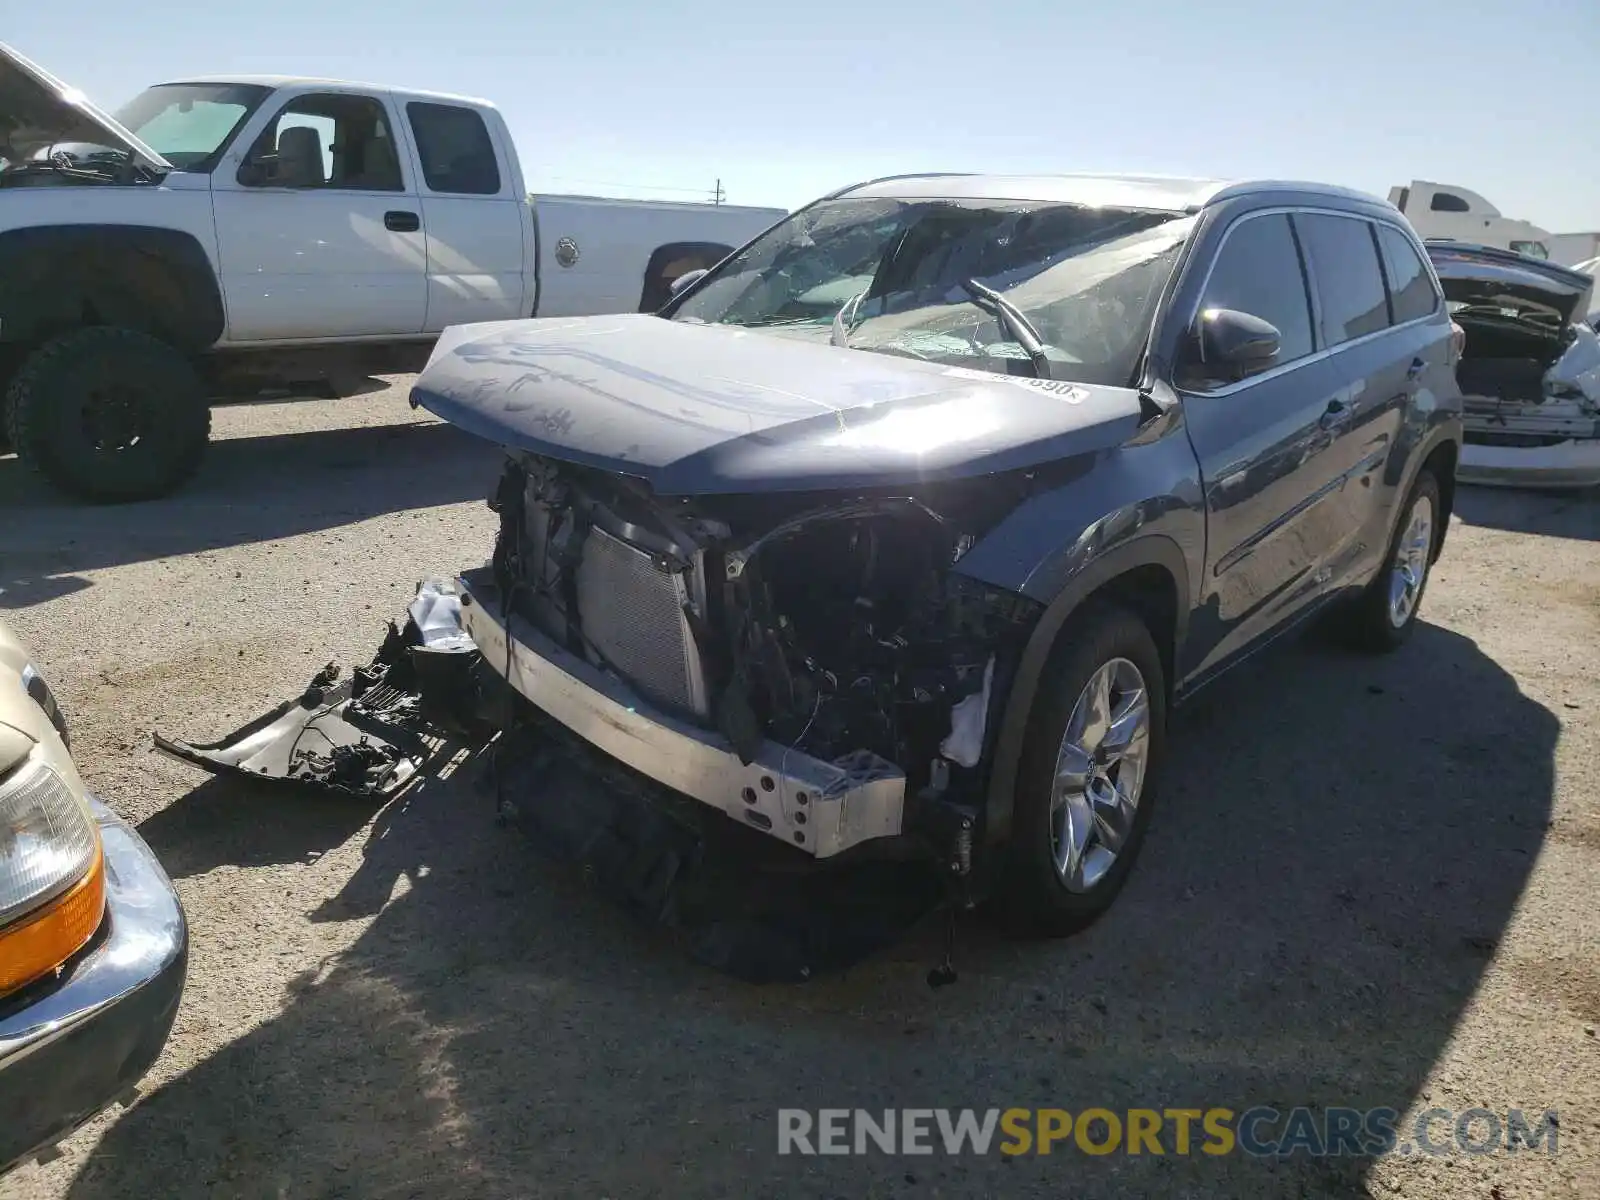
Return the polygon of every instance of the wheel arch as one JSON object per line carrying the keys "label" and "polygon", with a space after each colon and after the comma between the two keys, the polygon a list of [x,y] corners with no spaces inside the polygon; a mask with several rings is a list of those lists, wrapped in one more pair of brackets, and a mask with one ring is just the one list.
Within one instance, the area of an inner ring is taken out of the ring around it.
{"label": "wheel arch", "polygon": [[167,228],[124,225],[65,225],[29,227],[0,233],[0,343],[31,348],[69,329],[98,325],[118,326],[151,335],[189,354],[203,352],[221,337],[226,325],[221,291],[205,250],[192,234]]}
{"label": "wheel arch", "polygon": [[1456,491],[1456,469],[1459,458],[1459,443],[1448,437],[1438,442],[1422,461],[1421,470],[1430,470],[1434,476],[1439,486],[1441,511],[1431,550],[1431,559],[1436,562],[1441,553],[1453,510]]}
{"label": "wheel arch", "polygon": [[1180,648],[1187,630],[1189,586],[1187,563],[1179,543],[1164,535],[1152,534],[1119,544],[1088,562],[1069,578],[1042,613],[1023,648],[1000,714],[985,800],[984,840],[990,847],[1005,842],[1011,831],[1019,764],[1035,702],[1048,665],[1071,626],[1071,619],[1093,601],[1114,603],[1134,611],[1147,624],[1161,656],[1167,694],[1172,697]]}

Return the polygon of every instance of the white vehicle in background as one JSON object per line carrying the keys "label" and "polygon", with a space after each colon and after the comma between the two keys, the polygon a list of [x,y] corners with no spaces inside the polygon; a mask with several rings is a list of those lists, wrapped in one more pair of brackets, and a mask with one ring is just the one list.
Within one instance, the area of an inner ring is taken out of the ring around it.
{"label": "white vehicle in background", "polygon": [[1549,258],[1550,233],[1536,225],[1506,217],[1481,195],[1460,186],[1413,179],[1409,185],[1391,188],[1388,198],[1407,218],[1420,237],[1426,240],[1450,240],[1511,250],[1530,257]]}
{"label": "white vehicle in background", "polygon": [[1600,484],[1600,339],[1591,323],[1595,282],[1593,276],[1499,248],[1440,241],[1426,246],[1455,323],[1462,331],[1462,349],[1456,372],[1463,397],[1464,440],[1456,475],[1463,482],[1516,487],[1577,488]]}
{"label": "white vehicle in background", "polygon": [[420,369],[440,331],[450,325],[547,315],[592,315],[659,308],[679,274],[712,265],[784,216],[782,210],[528,195],[515,147],[501,114],[487,101],[346,82],[290,77],[206,77],[150,87],[111,116],[13,50],[0,44],[0,401],[5,429],[18,454],[63,490],[102,502],[155,497],[175,489],[197,468],[207,441],[212,397],[319,380],[338,388],[368,375]]}

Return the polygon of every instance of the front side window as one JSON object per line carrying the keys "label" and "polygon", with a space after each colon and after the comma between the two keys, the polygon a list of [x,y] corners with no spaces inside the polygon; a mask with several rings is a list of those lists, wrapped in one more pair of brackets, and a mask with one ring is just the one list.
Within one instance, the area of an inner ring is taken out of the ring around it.
{"label": "front side window", "polygon": [[403,191],[404,185],[393,133],[383,105],[370,97],[330,93],[304,96],[289,103],[260,135],[239,172],[239,182],[246,186],[377,191]]}
{"label": "front side window", "polygon": [[413,102],[406,107],[421,162],[425,184],[432,192],[469,195],[497,195],[502,187],[493,144],[481,115],[474,110],[456,105]]}
{"label": "front side window", "polygon": [[1310,354],[1313,344],[1309,303],[1299,251],[1288,219],[1282,212],[1244,218],[1228,231],[1207,282],[1200,309],[1230,309],[1264,320],[1276,328],[1280,336],[1279,353],[1268,367],[1278,367]]}
{"label": "front side window", "polygon": [[1431,197],[1430,210],[1435,212],[1458,213],[1466,213],[1470,211],[1470,206],[1466,200],[1452,193],[1437,192]]}
{"label": "front side window", "polygon": [[1437,309],[1438,297],[1429,274],[1411,242],[1400,230],[1390,225],[1379,223],[1377,227],[1387,273],[1395,323],[1400,324],[1429,315]]}
{"label": "front side window", "polygon": [[1018,311],[1039,338],[1055,379],[1127,385],[1139,366],[1156,304],[1196,221],[1181,214],[1008,200],[846,198],[803,209],[724,263],[678,305],[667,310],[669,319],[753,328],[847,347],[1009,374],[1034,372],[1006,308]]}
{"label": "front side window", "polygon": [[1325,346],[1333,347],[1389,326],[1388,301],[1371,224],[1365,220],[1317,213],[1296,213],[1293,220],[1312,269]]}
{"label": "front side window", "polygon": [[211,171],[237,130],[255,111],[271,90],[263,86],[238,84],[179,83],[150,87],[116,112],[116,120],[180,170],[203,173]]}
{"label": "front side window", "polygon": [[1509,248],[1514,252],[1527,256],[1544,260],[1548,260],[1548,249],[1544,243],[1537,241],[1510,241]]}

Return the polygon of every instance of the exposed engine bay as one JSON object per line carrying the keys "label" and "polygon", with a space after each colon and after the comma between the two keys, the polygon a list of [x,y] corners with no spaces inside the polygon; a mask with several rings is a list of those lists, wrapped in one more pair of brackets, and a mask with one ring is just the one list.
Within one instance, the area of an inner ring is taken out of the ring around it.
{"label": "exposed engine bay", "polygon": [[1452,316],[1465,332],[1465,348],[1456,374],[1465,398],[1466,442],[1489,445],[1527,446],[1548,445],[1567,439],[1600,437],[1600,338],[1586,325],[1565,326],[1557,319],[1544,320],[1498,309],[1463,308]]}
{"label": "exposed engine bay", "polygon": [[1454,320],[1464,337],[1456,373],[1463,397],[1464,441],[1457,475],[1464,481],[1512,486],[1583,486],[1600,482],[1600,338],[1585,318],[1594,280],[1581,273],[1493,248],[1445,243],[1428,245]]}
{"label": "exposed engine bay", "polygon": [[944,791],[954,776],[979,774],[996,661],[1004,663],[1035,615],[1032,601],[973,583],[949,571],[973,535],[913,496],[658,499],[637,481],[529,455],[510,457],[495,502],[501,518],[493,569],[508,606],[572,652],[627,683],[647,702],[721,733],[747,764],[767,739],[829,762],[860,754],[894,764],[905,773],[907,794]]}

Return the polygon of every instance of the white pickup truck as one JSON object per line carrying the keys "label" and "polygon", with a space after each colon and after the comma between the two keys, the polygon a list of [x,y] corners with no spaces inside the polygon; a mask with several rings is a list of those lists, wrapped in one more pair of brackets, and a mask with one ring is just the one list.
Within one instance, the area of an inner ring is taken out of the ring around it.
{"label": "white pickup truck", "polygon": [[282,77],[210,77],[150,87],[111,116],[9,47],[0,47],[0,422],[18,454],[63,490],[101,502],[145,498],[171,492],[197,468],[208,440],[212,398],[273,385],[344,381],[420,368],[439,332],[450,325],[499,319],[650,311],[664,303],[678,276],[713,264],[785,215],[778,209],[528,195],[513,141],[499,112],[487,101],[333,81]]}

